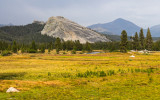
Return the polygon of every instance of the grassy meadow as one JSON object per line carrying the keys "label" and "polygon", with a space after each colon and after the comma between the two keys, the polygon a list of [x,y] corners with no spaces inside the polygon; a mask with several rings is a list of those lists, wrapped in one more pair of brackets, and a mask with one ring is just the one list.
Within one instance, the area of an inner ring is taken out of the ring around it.
{"label": "grassy meadow", "polygon": [[[56,99],[61,100],[75,100],[79,99],[84,100],[88,99],[93,100],[160,100],[160,52],[156,52],[148,54],[144,54],[134,53],[135,58],[131,58],[132,53],[123,53],[115,52],[111,53],[89,54],[55,54],[55,52],[51,52],[50,54],[47,53],[43,54],[39,53],[35,54],[14,54],[10,56],[0,57],[0,100],[52,100]],[[16,88],[21,92],[17,93],[6,93],[6,91],[10,87],[14,87]]]}

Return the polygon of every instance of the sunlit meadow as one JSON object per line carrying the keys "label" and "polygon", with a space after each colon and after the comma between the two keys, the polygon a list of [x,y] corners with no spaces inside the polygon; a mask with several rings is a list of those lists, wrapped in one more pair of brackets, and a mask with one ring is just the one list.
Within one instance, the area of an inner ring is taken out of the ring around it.
{"label": "sunlit meadow", "polygon": [[[83,99],[106,100],[129,100],[156,99],[160,99],[160,52],[154,52],[149,54],[131,53],[125,53],[127,54],[117,52],[111,53],[87,54],[70,54],[69,52],[66,54],[55,54],[55,52],[51,52],[49,55],[48,53],[42,54],[14,54],[10,56],[0,57],[0,100],[9,100],[7,99],[15,100],[19,100],[23,99],[28,100],[35,100],[33,99],[42,100],[50,100],[54,99],[71,100]],[[14,87],[20,91],[19,93],[6,93],[6,90],[10,87]],[[133,54],[136,57],[134,58],[129,57]]]}

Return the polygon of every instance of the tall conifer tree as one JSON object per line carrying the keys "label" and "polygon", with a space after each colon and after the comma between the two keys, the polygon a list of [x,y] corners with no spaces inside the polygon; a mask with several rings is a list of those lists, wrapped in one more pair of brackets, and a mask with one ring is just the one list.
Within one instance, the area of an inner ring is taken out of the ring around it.
{"label": "tall conifer tree", "polygon": [[149,27],[147,31],[146,42],[146,49],[148,50],[152,50],[153,42],[151,34]]}
{"label": "tall conifer tree", "polygon": [[58,55],[59,53],[59,52],[61,49],[61,42],[60,38],[56,38],[55,45],[56,51]]}
{"label": "tall conifer tree", "polygon": [[92,50],[91,46],[89,42],[86,42],[85,46],[85,50],[88,52],[92,52]]}
{"label": "tall conifer tree", "polygon": [[138,33],[136,32],[133,40],[134,40],[133,44],[134,44],[133,48],[134,46],[134,50],[138,50],[139,48],[139,42]]}
{"label": "tall conifer tree", "polygon": [[36,46],[35,41],[32,41],[31,48],[30,49],[37,51],[37,47]]}
{"label": "tall conifer tree", "polygon": [[127,51],[127,45],[128,41],[127,37],[127,33],[124,29],[121,34],[121,38],[120,47],[121,45],[120,50],[121,52],[126,53]]}
{"label": "tall conifer tree", "polygon": [[17,49],[18,50],[16,41],[13,41],[12,48],[12,52],[17,53]]}
{"label": "tall conifer tree", "polygon": [[142,50],[146,49],[145,48],[145,40],[143,32],[143,29],[141,28],[139,35],[140,48]]}

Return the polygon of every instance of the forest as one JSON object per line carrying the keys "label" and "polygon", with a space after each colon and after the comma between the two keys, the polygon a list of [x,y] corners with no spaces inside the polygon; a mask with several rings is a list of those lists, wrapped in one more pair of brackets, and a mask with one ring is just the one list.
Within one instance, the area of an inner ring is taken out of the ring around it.
{"label": "forest", "polygon": [[85,44],[81,44],[79,40],[73,41],[69,40],[67,41],[63,41],[65,40],[59,38],[55,38],[45,35],[41,35],[40,31],[43,29],[44,25],[39,24],[35,23],[31,23],[33,24],[30,24],[22,26],[11,26],[1,27],[0,30],[0,51],[1,55],[6,55],[14,53],[16,53],[19,51],[22,53],[44,53],[47,48],[48,52],[52,51],[50,50],[56,49],[56,53],[58,54],[61,50],[65,52],[66,51],[72,51],[73,54],[76,54],[76,51],[82,51],[82,53],[88,52],[92,52],[92,50],[102,50],[105,52],[126,52],[129,50],[142,50],[159,51],[160,49],[160,41],[158,40],[154,42],[149,28],[148,29],[146,36],[144,36],[143,29],[141,29],[139,33],[136,32],[134,36],[128,36],[126,31],[124,29],[122,32],[120,37],[120,41],[114,41],[117,39],[119,40],[117,36],[111,35],[107,35],[105,36],[113,41],[111,42],[100,42],[92,43],[86,42]]}

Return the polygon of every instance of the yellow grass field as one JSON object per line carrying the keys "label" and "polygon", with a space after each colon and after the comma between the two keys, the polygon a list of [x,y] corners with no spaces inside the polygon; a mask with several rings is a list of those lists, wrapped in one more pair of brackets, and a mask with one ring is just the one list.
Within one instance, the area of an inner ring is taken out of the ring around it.
{"label": "yellow grass field", "polygon": [[[49,54],[45,53],[46,54],[14,54],[10,56],[0,57],[0,100],[56,100],[54,99],[63,100],[78,100],[76,99],[84,100],[88,99],[99,100],[155,100],[160,100],[160,53],[156,52],[148,54],[142,54],[136,53],[134,54],[135,58],[131,58],[132,53],[123,53],[116,52],[112,53],[88,54],[61,54],[57,55],[53,53]],[[17,93],[6,93],[6,91],[10,87],[14,87],[16,88],[21,92]]]}

